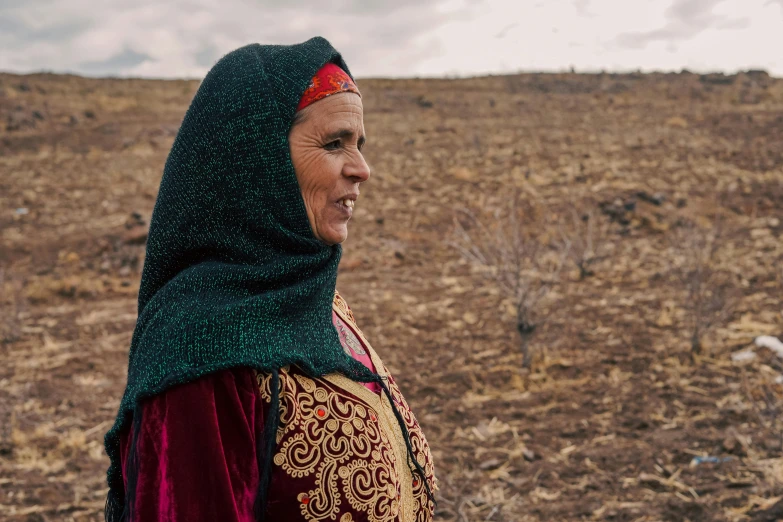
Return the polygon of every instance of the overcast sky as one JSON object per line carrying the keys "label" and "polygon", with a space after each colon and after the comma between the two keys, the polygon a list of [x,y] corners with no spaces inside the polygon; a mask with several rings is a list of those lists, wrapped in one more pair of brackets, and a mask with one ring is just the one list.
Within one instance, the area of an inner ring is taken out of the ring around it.
{"label": "overcast sky", "polygon": [[563,70],[572,66],[581,71],[667,70],[722,71],[762,68],[777,76],[783,76],[783,0],[0,0],[0,70],[18,72],[42,71],[69,72],[92,76],[201,77],[226,52],[249,43],[296,43],[321,34],[340,50],[356,77],[376,77],[466,75],[536,70],[543,71]]}

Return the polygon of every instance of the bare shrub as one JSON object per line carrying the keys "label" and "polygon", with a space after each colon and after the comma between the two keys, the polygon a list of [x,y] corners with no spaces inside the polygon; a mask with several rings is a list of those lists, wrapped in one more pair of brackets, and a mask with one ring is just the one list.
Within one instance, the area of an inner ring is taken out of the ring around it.
{"label": "bare shrub", "polygon": [[573,202],[565,212],[565,219],[558,227],[563,243],[563,249],[568,252],[568,256],[580,271],[580,281],[595,274],[592,268],[593,264],[603,258],[600,254],[603,250],[606,233],[606,227],[601,224],[598,219],[598,213],[595,208],[591,208],[586,202],[582,204]]}
{"label": "bare shrub", "polygon": [[546,225],[539,207],[529,201],[524,202],[518,193],[512,197],[507,210],[497,209],[491,219],[481,220],[473,210],[465,208],[457,211],[454,221],[454,230],[449,244],[482,275],[496,285],[504,296],[511,299],[515,308],[516,329],[519,334],[524,368],[531,368],[533,358],[530,343],[537,329],[546,319],[549,310],[542,303],[559,280],[559,275],[567,254],[559,245],[551,246],[543,242],[542,228]]}
{"label": "bare shrub", "polygon": [[26,307],[26,301],[23,290],[25,285],[21,278],[10,276],[6,268],[0,268],[0,296],[2,296],[0,314],[0,342],[13,342],[19,339],[21,335],[21,315],[24,311]]}
{"label": "bare shrub", "polygon": [[742,378],[744,391],[758,422],[759,426],[769,438],[776,440],[778,453],[783,453],[783,405],[783,385],[780,381],[780,377],[783,373],[783,365],[776,355],[772,355],[767,362],[766,367],[768,371],[759,373],[753,383],[750,379],[747,370],[743,367]]}
{"label": "bare shrub", "polygon": [[723,226],[720,218],[716,216],[710,227],[701,227],[692,222],[687,222],[677,230],[673,236],[673,246],[675,253],[673,272],[685,291],[683,307],[687,312],[688,327],[692,354],[701,354],[704,337],[730,316],[736,304],[738,296],[731,274],[718,268],[716,256],[723,238]]}

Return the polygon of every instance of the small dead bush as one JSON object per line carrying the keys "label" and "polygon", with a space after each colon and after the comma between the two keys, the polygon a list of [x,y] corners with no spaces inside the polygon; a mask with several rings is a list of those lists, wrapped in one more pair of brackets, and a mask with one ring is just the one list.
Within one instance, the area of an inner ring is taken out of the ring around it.
{"label": "small dead bush", "polygon": [[760,428],[764,431],[764,435],[775,442],[778,456],[783,455],[783,382],[780,381],[783,374],[783,365],[777,360],[766,366],[767,371],[760,371],[752,383],[747,371],[743,371],[743,384],[745,395],[750,403]]}
{"label": "small dead bush", "polygon": [[606,226],[598,220],[599,212],[595,207],[588,203],[573,202],[566,210],[558,227],[563,244],[562,249],[567,252],[569,257],[579,270],[579,276],[581,281],[594,274],[593,267],[596,262],[604,258],[603,254],[606,235]]}
{"label": "small dead bush", "polygon": [[24,291],[24,281],[19,277],[11,275],[8,270],[4,268],[0,268],[0,307],[0,338],[0,342],[13,342],[19,339],[21,335],[22,321],[22,316],[27,307]]}
{"label": "small dead bush", "polygon": [[547,240],[546,220],[540,207],[532,202],[526,201],[517,193],[511,199],[507,209],[497,209],[489,219],[481,219],[474,210],[466,208],[458,211],[454,219],[454,229],[449,244],[483,276],[494,283],[505,297],[512,301],[515,309],[516,329],[519,335],[524,368],[531,368],[533,359],[530,343],[538,327],[546,320],[549,310],[544,301],[559,281],[559,276],[568,252],[564,245]]}
{"label": "small dead bush", "polygon": [[717,257],[724,234],[721,218],[716,216],[709,226],[704,227],[692,222],[687,222],[677,229],[672,237],[672,246],[675,254],[672,269],[672,273],[684,290],[682,307],[687,313],[687,326],[690,337],[691,353],[700,355],[705,336],[729,318],[738,300],[739,294],[731,274],[719,268]]}

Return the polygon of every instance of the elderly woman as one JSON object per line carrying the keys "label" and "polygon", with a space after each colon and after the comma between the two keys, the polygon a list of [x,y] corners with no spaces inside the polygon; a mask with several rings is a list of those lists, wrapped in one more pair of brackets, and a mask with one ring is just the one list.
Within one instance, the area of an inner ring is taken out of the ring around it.
{"label": "elderly woman", "polygon": [[365,141],[361,96],[342,58],[325,39],[317,38],[292,46],[249,45],[227,54],[209,71],[189,107],[168,158],[151,222],[138,303],[138,319],[130,349],[127,385],[115,424],[104,439],[109,459],[107,521],[423,521],[432,520],[436,487],[430,450],[418,424],[391,375],[359,329],[348,305],[335,290],[339,259],[360,186],[371,175],[361,151]]}

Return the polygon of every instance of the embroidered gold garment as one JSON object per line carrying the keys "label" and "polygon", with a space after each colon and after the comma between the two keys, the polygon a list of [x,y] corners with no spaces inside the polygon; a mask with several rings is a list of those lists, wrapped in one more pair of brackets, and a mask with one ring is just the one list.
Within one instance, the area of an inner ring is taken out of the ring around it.
{"label": "embroidered gold garment", "polygon": [[[428,498],[425,486],[409,467],[405,442],[386,395],[374,393],[361,383],[350,380],[339,374],[331,374],[315,379],[308,377],[296,367],[284,367],[280,373],[280,398],[281,418],[268,501],[268,512],[272,520],[293,520],[291,506],[298,504],[302,521],[377,522],[426,522],[432,520],[434,507]],[[333,309],[358,338],[370,356],[377,373],[385,378],[397,408],[405,421],[416,458],[425,470],[426,478],[432,491],[437,490],[432,458],[428,444],[414,415],[388,370],[359,329],[347,303],[336,293]],[[256,374],[261,396],[268,404],[271,399],[269,374]]]}

